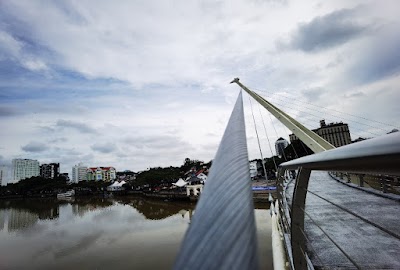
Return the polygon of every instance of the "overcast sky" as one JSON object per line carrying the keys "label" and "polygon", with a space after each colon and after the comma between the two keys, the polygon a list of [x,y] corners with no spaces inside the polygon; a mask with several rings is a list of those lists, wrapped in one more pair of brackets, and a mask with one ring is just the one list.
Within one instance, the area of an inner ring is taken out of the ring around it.
{"label": "overcast sky", "polygon": [[[239,87],[228,83],[235,77],[240,77],[242,83],[267,97],[310,128],[317,128],[319,119],[349,122],[353,137],[381,135],[398,126],[400,114],[399,106],[400,96],[400,26],[399,5],[397,0],[367,1],[296,1],[286,0],[182,1],[44,1],[20,0],[16,1],[0,1],[0,164],[10,164],[13,158],[37,158],[41,163],[60,162],[62,172],[71,172],[72,165],[82,162],[89,166],[113,166],[118,170],[128,169],[137,171],[156,166],[180,166],[186,157],[208,161],[213,158],[239,91]],[[258,105],[252,102],[265,156],[270,156],[262,123],[263,119],[273,144],[279,136],[288,137],[287,131],[263,112],[261,118]],[[248,97],[244,95],[250,159],[259,157]]]}

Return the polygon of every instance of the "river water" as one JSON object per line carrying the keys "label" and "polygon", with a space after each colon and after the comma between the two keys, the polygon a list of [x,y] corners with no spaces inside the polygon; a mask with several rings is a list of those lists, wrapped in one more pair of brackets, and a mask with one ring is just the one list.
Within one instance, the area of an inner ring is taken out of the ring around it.
{"label": "river water", "polygon": [[[71,201],[60,201],[52,199],[0,200],[0,269],[171,269],[185,232],[188,227],[195,208],[195,204],[182,202],[168,202],[146,199],[139,197],[122,197],[111,199],[87,198],[78,198]],[[271,234],[271,226],[268,205],[264,204],[255,206],[260,263],[261,269],[272,269]]]}

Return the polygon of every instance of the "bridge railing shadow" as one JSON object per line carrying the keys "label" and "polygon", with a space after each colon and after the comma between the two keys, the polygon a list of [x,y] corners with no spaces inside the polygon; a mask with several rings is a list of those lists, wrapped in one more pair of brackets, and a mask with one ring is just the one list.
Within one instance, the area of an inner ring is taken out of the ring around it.
{"label": "bridge railing shadow", "polygon": [[[380,189],[382,193],[392,192],[398,184],[400,173],[400,133],[394,133],[357,143],[326,151],[294,160],[281,164],[278,173],[277,190],[278,198],[276,202],[277,206],[274,211],[278,217],[277,222],[285,249],[285,254],[281,254],[292,269],[314,269],[309,257],[306,244],[308,241],[306,233],[304,231],[304,223],[305,217],[313,221],[312,217],[308,215],[305,209],[305,205],[311,171],[328,171],[335,172],[333,176],[344,179],[347,182],[355,181],[358,177],[358,185],[363,186],[368,185]],[[287,199],[285,189],[289,186],[288,183],[293,180],[295,170],[297,174],[294,185],[293,193],[290,204]],[[359,268],[356,262],[339,246],[331,239],[329,239],[343,254],[348,260],[354,264],[355,268]]]}

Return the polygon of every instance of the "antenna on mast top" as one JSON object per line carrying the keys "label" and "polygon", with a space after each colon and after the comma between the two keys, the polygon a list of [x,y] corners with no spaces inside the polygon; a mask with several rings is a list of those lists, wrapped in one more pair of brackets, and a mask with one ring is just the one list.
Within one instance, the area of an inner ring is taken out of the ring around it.
{"label": "antenna on mast top", "polygon": [[235,83],[239,82],[239,78],[235,78],[229,83]]}

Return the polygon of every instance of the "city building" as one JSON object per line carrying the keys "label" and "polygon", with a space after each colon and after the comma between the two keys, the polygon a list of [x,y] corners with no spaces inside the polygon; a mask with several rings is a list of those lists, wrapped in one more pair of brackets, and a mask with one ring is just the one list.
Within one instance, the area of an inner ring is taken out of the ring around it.
{"label": "city building", "polygon": [[257,165],[257,161],[251,161],[249,164],[250,171],[250,175],[251,179],[254,179],[258,174]]}
{"label": "city building", "polygon": [[8,171],[8,170],[7,166],[0,166],[0,186],[5,185],[3,186],[7,185]]}
{"label": "city building", "polygon": [[40,176],[47,179],[53,179],[59,176],[60,172],[60,164],[58,163],[52,163],[48,164],[44,164],[40,165]]}
{"label": "city building", "polygon": [[[338,147],[352,143],[351,142],[351,138],[349,129],[348,124],[342,122],[326,124],[325,120],[321,120],[320,123],[320,127],[316,129],[312,130],[314,132],[336,147]],[[291,143],[292,142],[298,140],[297,136],[293,134],[289,135]]]}
{"label": "city building", "polygon": [[77,183],[80,181],[86,181],[87,179],[87,167],[85,166],[81,163],[79,163],[79,164],[72,167],[72,175],[71,182],[73,183]]}
{"label": "city building", "polygon": [[40,175],[40,168],[39,163],[37,160],[25,159],[13,159],[12,162],[13,178],[14,182],[17,182],[24,179]]}
{"label": "city building", "polygon": [[289,144],[287,140],[281,137],[275,142],[275,145],[276,155],[281,156],[285,155],[284,154],[284,150]]}
{"label": "city building", "polygon": [[116,171],[114,167],[91,167],[87,169],[87,180],[92,181],[103,181],[107,182],[114,181],[116,178]]}

